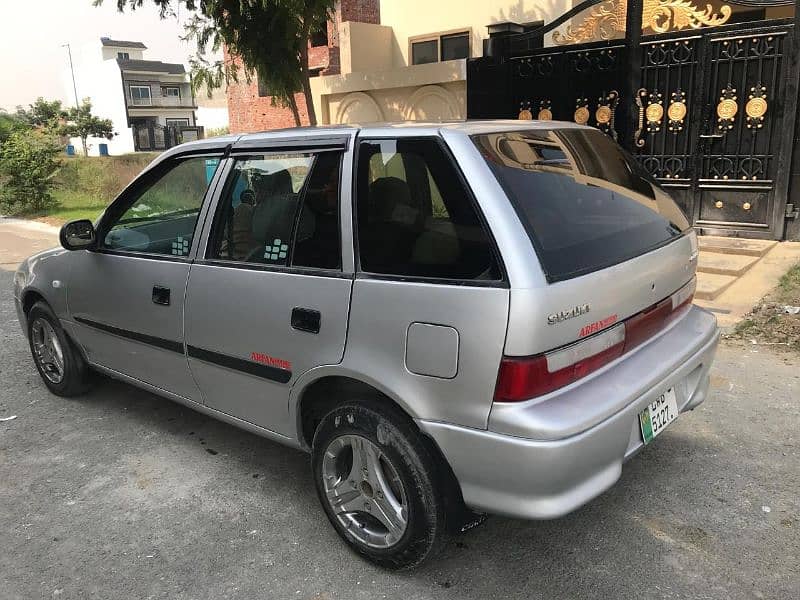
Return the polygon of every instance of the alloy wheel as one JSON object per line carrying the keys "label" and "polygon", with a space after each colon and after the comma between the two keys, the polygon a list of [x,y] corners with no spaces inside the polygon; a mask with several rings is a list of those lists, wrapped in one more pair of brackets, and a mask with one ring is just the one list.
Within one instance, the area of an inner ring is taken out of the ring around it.
{"label": "alloy wheel", "polygon": [[36,318],[31,325],[31,335],[35,358],[45,377],[53,384],[60,384],[64,377],[64,356],[60,341],[53,327],[46,319]]}
{"label": "alloy wheel", "polygon": [[337,520],[360,542],[372,548],[390,548],[402,538],[408,524],[408,499],[397,471],[388,458],[371,440],[358,435],[342,435],[332,440],[325,451],[322,464],[322,476],[326,498]]}

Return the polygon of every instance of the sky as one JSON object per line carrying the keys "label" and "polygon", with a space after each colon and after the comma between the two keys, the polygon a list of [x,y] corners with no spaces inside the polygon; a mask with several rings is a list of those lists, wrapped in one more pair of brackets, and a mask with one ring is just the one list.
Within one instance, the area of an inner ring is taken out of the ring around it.
{"label": "sky", "polygon": [[0,0],[0,107],[12,112],[17,105],[27,106],[40,96],[74,103],[73,95],[64,88],[62,74],[69,65],[66,44],[70,43],[75,60],[85,44],[95,41],[100,49],[99,37],[127,40],[141,41],[148,47],[144,58],[188,65],[188,58],[193,52],[193,46],[178,39],[183,33],[183,26],[174,18],[160,20],[157,9],[149,3],[134,12],[117,13],[115,0],[105,0],[101,7],[93,7],[92,0]]}

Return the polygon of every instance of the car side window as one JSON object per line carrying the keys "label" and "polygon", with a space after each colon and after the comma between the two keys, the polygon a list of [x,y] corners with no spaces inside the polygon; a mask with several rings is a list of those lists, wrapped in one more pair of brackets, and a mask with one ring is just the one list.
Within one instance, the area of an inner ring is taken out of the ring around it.
{"label": "car side window", "polygon": [[340,269],[339,210],[339,183],[341,154],[337,152],[325,152],[319,154],[303,153],[250,156],[236,160],[220,201],[213,229],[207,258],[277,266],[297,266],[330,269]]}
{"label": "car side window", "polygon": [[399,139],[395,140],[365,140],[359,146],[357,194],[357,225],[360,266],[363,271],[377,274],[463,280],[497,280],[501,278],[491,241],[453,164],[435,139]]}
{"label": "car side window", "polygon": [[188,256],[196,224],[206,191],[220,162],[220,158],[193,157],[182,160],[161,175],[134,192],[126,207],[105,229],[102,246],[107,249],[176,256]]}

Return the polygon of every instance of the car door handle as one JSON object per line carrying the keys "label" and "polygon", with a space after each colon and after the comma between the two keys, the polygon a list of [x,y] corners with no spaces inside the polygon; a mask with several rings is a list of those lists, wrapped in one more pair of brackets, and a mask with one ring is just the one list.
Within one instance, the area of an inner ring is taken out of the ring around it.
{"label": "car door handle", "polygon": [[153,286],[152,291],[152,302],[159,305],[170,306],[170,295],[171,297],[170,289],[162,286]]}
{"label": "car door handle", "polygon": [[300,307],[296,307],[292,310],[291,317],[291,327],[297,330],[316,334],[319,333],[321,325],[321,313],[316,310]]}

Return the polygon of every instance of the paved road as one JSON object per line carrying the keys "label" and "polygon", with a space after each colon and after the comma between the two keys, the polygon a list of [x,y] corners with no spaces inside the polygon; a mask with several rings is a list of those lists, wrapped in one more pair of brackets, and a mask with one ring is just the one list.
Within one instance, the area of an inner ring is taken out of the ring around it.
{"label": "paved road", "polygon": [[330,528],[314,496],[307,457],[123,384],[102,379],[90,395],[72,402],[49,395],[37,377],[14,315],[10,294],[11,272],[0,271],[0,417],[18,415],[0,427],[0,598],[209,598],[366,599],[645,598],[800,598],[800,451],[800,372],[797,358],[754,347],[723,347],[714,374],[714,395],[698,411],[681,417],[657,442],[629,463],[619,484],[590,505],[565,518],[550,522],[521,522],[497,517],[455,541],[441,558],[412,573],[396,574],[380,571],[348,553]]}

